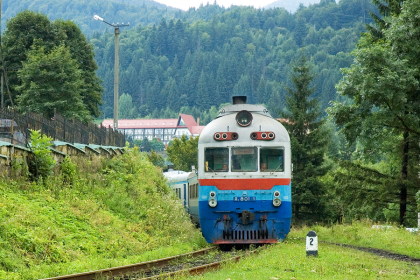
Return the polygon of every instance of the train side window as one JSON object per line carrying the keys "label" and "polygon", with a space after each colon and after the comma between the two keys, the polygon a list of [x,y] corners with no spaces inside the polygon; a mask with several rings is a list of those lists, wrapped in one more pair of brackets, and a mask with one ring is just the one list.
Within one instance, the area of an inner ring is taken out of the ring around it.
{"label": "train side window", "polygon": [[260,151],[260,171],[263,172],[284,172],[284,149],[282,148],[261,148]]}
{"label": "train side window", "polygon": [[258,151],[256,147],[239,147],[237,148],[232,148],[232,156],[231,160],[232,164],[232,171],[235,172],[254,172],[258,170],[257,163],[257,161]]}
{"label": "train side window", "polygon": [[206,148],[205,151],[205,172],[228,172],[229,168],[229,149],[227,148]]}

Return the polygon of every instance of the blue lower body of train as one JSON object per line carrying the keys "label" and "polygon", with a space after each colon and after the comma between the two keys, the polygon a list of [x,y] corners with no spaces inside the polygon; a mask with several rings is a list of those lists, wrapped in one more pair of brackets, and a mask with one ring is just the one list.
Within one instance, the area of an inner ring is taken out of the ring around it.
{"label": "blue lower body of train", "polygon": [[[199,210],[199,221],[202,232],[207,242],[215,244],[247,244],[274,243],[284,240],[287,236],[290,229],[292,213],[291,206],[291,184],[287,185],[275,185],[271,190],[219,190],[214,186],[200,186],[198,206]],[[276,191],[280,192],[281,205],[276,207],[273,203],[274,195]],[[216,207],[211,207],[209,203],[211,191],[216,194],[214,198],[217,202]]]}

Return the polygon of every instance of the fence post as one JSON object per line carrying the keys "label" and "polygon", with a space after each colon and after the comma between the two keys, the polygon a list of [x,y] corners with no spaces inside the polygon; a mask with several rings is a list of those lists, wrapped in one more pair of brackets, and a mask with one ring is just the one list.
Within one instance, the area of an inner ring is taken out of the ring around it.
{"label": "fence post", "polygon": [[76,132],[75,125],[75,114],[73,114],[73,145],[75,142],[75,136]]}
{"label": "fence post", "polygon": [[63,141],[66,142],[67,142],[66,133],[66,124],[67,120],[65,117],[63,120]]}
{"label": "fence post", "polygon": [[26,143],[24,144],[28,145],[29,128],[29,110],[27,105],[26,107],[26,122],[25,137],[25,141]]}
{"label": "fence post", "polygon": [[54,123],[53,121],[54,129],[54,135],[53,139],[56,140],[57,140],[56,135],[57,137],[57,132],[58,126],[57,128],[56,113],[56,108],[54,108],[54,115],[53,119]]}
{"label": "fence post", "polygon": [[11,138],[10,143],[13,144],[14,144],[14,129],[13,131],[14,125],[14,109],[13,112],[13,116],[11,120]]}

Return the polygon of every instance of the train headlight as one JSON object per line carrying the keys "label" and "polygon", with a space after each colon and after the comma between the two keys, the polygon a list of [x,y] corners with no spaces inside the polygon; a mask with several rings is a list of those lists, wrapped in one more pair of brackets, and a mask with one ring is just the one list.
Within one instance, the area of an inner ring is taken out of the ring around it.
{"label": "train headlight", "polygon": [[243,127],[249,126],[251,123],[253,118],[251,113],[248,111],[243,110],[243,111],[238,112],[236,116],[236,120],[238,124],[239,125]]}
{"label": "train headlight", "polygon": [[277,197],[273,199],[273,204],[275,207],[279,207],[280,206],[282,202],[280,198]]}
{"label": "train headlight", "polygon": [[217,200],[213,198],[211,198],[210,200],[209,198],[208,204],[209,202],[209,206],[213,208],[217,206]]}

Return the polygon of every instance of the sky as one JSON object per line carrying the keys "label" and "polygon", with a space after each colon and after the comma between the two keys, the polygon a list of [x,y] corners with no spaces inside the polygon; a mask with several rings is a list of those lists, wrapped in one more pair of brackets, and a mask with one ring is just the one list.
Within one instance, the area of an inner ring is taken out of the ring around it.
{"label": "sky", "polygon": [[[213,4],[215,0],[208,0],[210,1],[204,0],[154,0],[154,1],[170,6],[184,10],[188,10],[190,7],[194,7],[198,8],[202,2],[204,6],[208,3]],[[226,9],[232,5],[243,6],[253,6],[256,8],[261,8],[275,1],[276,0],[216,0],[216,3],[220,6],[224,6]]]}

